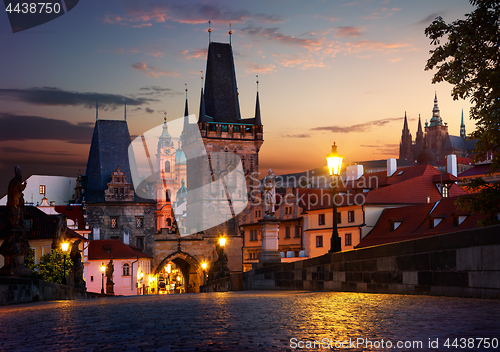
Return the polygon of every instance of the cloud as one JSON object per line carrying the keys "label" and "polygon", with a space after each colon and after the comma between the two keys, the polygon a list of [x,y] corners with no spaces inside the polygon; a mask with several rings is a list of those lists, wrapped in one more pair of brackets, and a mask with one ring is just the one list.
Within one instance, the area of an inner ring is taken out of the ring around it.
{"label": "cloud", "polygon": [[395,52],[401,49],[405,48],[409,48],[411,45],[407,43],[386,43],[378,41],[364,40],[358,40],[360,41],[349,43],[345,43],[345,47],[350,51],[355,52],[365,51],[369,50],[370,51],[384,51]]}
{"label": "cloud", "polygon": [[149,108],[148,106],[145,110],[147,113],[154,113],[154,110]]}
{"label": "cloud", "polygon": [[360,145],[361,147],[370,148],[372,149],[373,154],[382,155],[397,155],[399,152],[399,144],[395,144],[386,143],[386,144],[368,145],[364,145],[364,144]]}
{"label": "cloud", "polygon": [[321,59],[317,60],[309,53],[306,54],[300,53],[296,55],[291,55],[273,54],[273,57],[277,58],[277,62],[284,67],[297,67],[301,69],[305,69],[317,67],[326,67]]}
{"label": "cloud", "polygon": [[2,127],[0,130],[0,141],[31,140],[58,140],[78,144],[88,144],[92,137],[94,124],[89,122],[81,122],[74,124],[67,121],[48,118],[39,116],[21,115],[5,113],[0,113],[0,124]]}
{"label": "cloud", "polygon": [[182,53],[185,59],[191,59],[193,58],[204,59],[207,57],[208,49],[209,48],[201,48],[203,49],[184,50]]}
{"label": "cloud", "polygon": [[394,118],[388,118],[372,121],[367,122],[365,123],[348,126],[327,126],[311,128],[311,130],[316,131],[327,131],[335,133],[357,133],[368,132],[378,127],[383,126],[387,124],[395,121],[399,121],[403,120],[403,117],[396,117]]}
{"label": "cloud", "polygon": [[113,110],[124,105],[125,99],[128,106],[138,106],[152,102],[155,102],[159,100],[148,98],[135,98],[122,95],[90,92],[81,92],[67,91],[57,88],[48,87],[36,88],[24,89],[0,89],[0,99],[13,99],[27,103],[36,105],[49,106],[81,106],[87,108],[95,108],[97,99],[100,108]]}
{"label": "cloud", "polygon": [[168,2],[166,3],[159,3],[137,2],[128,2],[128,7],[125,15],[111,14],[104,15],[103,20],[104,23],[125,25],[135,27],[140,27],[154,23],[162,23],[169,21],[180,23],[195,24],[207,23],[208,18],[214,23],[220,23],[227,24],[228,22],[237,23],[243,23],[247,21],[254,21],[264,23],[270,23],[283,22],[282,16],[262,13],[255,13],[245,10],[233,10],[226,6],[222,6],[211,4],[185,4]]}
{"label": "cloud", "polygon": [[243,63],[246,69],[246,72],[264,74],[271,73],[275,71],[276,71],[276,66],[273,64],[260,64],[249,62],[244,61]]}
{"label": "cloud", "polygon": [[312,17],[314,18],[318,18],[330,21],[331,22],[340,20],[341,19],[333,16],[329,16],[318,14],[316,14],[316,15]]}
{"label": "cloud", "polygon": [[308,49],[312,49],[315,47],[320,47],[322,43],[321,40],[313,38],[309,39],[303,38],[299,38],[281,33],[278,27],[264,28],[266,27],[255,27],[251,25],[240,30],[242,32],[247,34],[251,36],[263,38],[271,41],[275,41],[279,43],[287,45],[303,47]]}
{"label": "cloud", "polygon": [[170,88],[163,88],[159,86],[148,86],[139,88],[140,92],[135,95],[148,96],[173,96],[182,95],[183,93],[174,90]]}
{"label": "cloud", "polygon": [[424,25],[428,26],[429,25],[433,22],[435,18],[440,16],[443,17],[447,13],[444,11],[439,11],[441,12],[436,12],[432,13],[421,20],[413,24],[418,25]]}
{"label": "cloud", "polygon": [[152,76],[156,78],[167,75],[176,77],[180,75],[177,72],[173,71],[164,71],[154,66],[147,65],[145,62],[139,62],[132,65],[133,69],[145,72],[148,75]]}
{"label": "cloud", "polygon": [[69,153],[65,151],[59,151],[51,152],[39,150],[35,150],[22,148],[18,148],[6,146],[2,147],[0,147],[0,149],[2,153],[2,155],[5,155],[5,153],[10,154],[17,153],[35,155],[59,156],[79,156],[79,155],[71,153]]}
{"label": "cloud", "polygon": [[367,19],[375,19],[386,18],[391,16],[395,13],[401,10],[401,8],[394,8],[390,9],[386,8],[380,8],[382,9],[377,9],[372,12],[372,14],[364,18]]}
{"label": "cloud", "polygon": [[343,26],[341,27],[336,27],[335,30],[337,37],[357,37],[363,34],[360,28],[349,26]]}
{"label": "cloud", "polygon": [[285,134],[280,136],[283,138],[309,138],[312,136],[309,134]]}

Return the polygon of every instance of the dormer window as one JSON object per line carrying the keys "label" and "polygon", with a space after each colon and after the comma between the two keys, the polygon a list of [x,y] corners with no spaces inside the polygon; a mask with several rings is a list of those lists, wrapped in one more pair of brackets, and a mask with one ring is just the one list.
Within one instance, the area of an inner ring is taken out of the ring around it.
{"label": "dormer window", "polygon": [[442,215],[440,216],[436,216],[429,218],[429,229],[432,229],[438,226],[445,217],[446,219],[446,215]]}
{"label": "dormer window", "polygon": [[467,212],[456,213],[455,212],[451,214],[453,217],[453,225],[454,227],[459,226],[465,221],[470,214],[471,213]]}
{"label": "dormer window", "polygon": [[390,231],[394,231],[395,230],[401,225],[404,220],[402,219],[390,219]]}

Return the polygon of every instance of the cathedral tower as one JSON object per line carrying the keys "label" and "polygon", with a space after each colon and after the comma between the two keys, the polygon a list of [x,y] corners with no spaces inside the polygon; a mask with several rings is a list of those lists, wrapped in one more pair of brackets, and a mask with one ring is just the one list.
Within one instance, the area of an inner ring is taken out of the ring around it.
{"label": "cathedral tower", "polygon": [[405,111],[404,123],[400,145],[400,149],[399,156],[400,159],[405,159],[411,161],[415,158],[413,158],[412,143],[412,137],[408,127],[407,117]]}

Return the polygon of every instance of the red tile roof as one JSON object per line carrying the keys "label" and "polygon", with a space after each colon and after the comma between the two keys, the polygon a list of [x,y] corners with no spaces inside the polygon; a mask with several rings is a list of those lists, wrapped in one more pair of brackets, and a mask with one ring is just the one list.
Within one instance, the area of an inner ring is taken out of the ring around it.
{"label": "red tile roof", "polygon": [[453,183],[461,180],[457,177],[447,172],[447,173],[435,175],[433,176],[432,181],[434,183],[442,183],[440,182],[449,183]]}
{"label": "red tile roof", "polygon": [[73,220],[77,225],[78,223],[78,229],[80,230],[85,229],[84,222],[83,214],[82,205],[68,205],[70,206],[63,205],[59,206],[55,205],[55,210],[59,213],[67,215],[68,219],[69,219]]}
{"label": "red tile roof", "polygon": [[[28,234],[28,240],[47,239],[51,239],[55,237],[57,226],[57,216],[47,214],[35,207],[31,206],[25,206],[25,220],[31,220],[31,228]],[[8,221],[8,211],[6,206],[0,206],[0,240],[6,237],[6,232]],[[71,229],[67,229],[66,236],[69,238],[75,238],[85,240],[88,240]]]}
{"label": "red tile roof", "polygon": [[[380,217],[376,225],[360,243],[356,248],[359,248],[420,238],[463,230],[470,229],[477,227],[477,221],[486,217],[480,214],[467,212],[459,209],[454,203],[458,197],[442,198],[438,203],[422,204],[396,208],[390,208],[385,210]],[[461,225],[455,226],[453,218],[459,215],[468,215]],[[391,220],[402,220],[401,225],[393,231],[391,231]],[[442,218],[441,222],[434,228],[430,228],[430,222],[437,217]]]}
{"label": "red tile roof", "polygon": [[[467,178],[478,177],[484,175],[487,173],[489,169],[491,164],[483,164],[479,165],[476,165],[470,169],[463,172],[458,175],[459,178]],[[496,172],[500,173],[500,169]]]}
{"label": "red tile roof", "polygon": [[151,258],[153,257],[143,252],[140,248],[133,246],[125,244],[119,240],[113,239],[107,240],[95,240],[89,241],[88,254],[88,260],[120,259],[147,258]]}

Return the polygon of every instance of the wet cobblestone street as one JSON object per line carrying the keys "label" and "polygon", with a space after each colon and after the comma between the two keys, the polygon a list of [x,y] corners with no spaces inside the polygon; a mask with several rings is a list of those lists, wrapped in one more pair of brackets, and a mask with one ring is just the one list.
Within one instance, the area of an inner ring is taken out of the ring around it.
{"label": "wet cobblestone street", "polygon": [[[499,350],[500,346],[493,348],[478,347],[479,340],[473,340],[474,348],[461,348],[460,344],[447,348],[443,345],[448,338],[450,343],[456,338],[491,338],[500,338],[500,301],[456,298],[324,292],[232,292],[224,293],[121,297],[76,301],[44,302],[0,307],[0,351],[61,351],[66,350],[89,351],[235,351],[290,350],[304,350],[315,341],[322,341],[323,345],[316,344],[316,350],[343,350],[339,344],[335,349],[335,342],[362,339],[369,340],[374,345],[344,346],[350,351],[377,351],[390,349],[395,351],[438,350],[454,351],[461,350]],[[422,341],[422,346],[408,347],[396,347],[396,341]],[[382,340],[392,342],[392,349],[376,344]],[[438,340],[438,349],[429,347],[429,340]]]}

